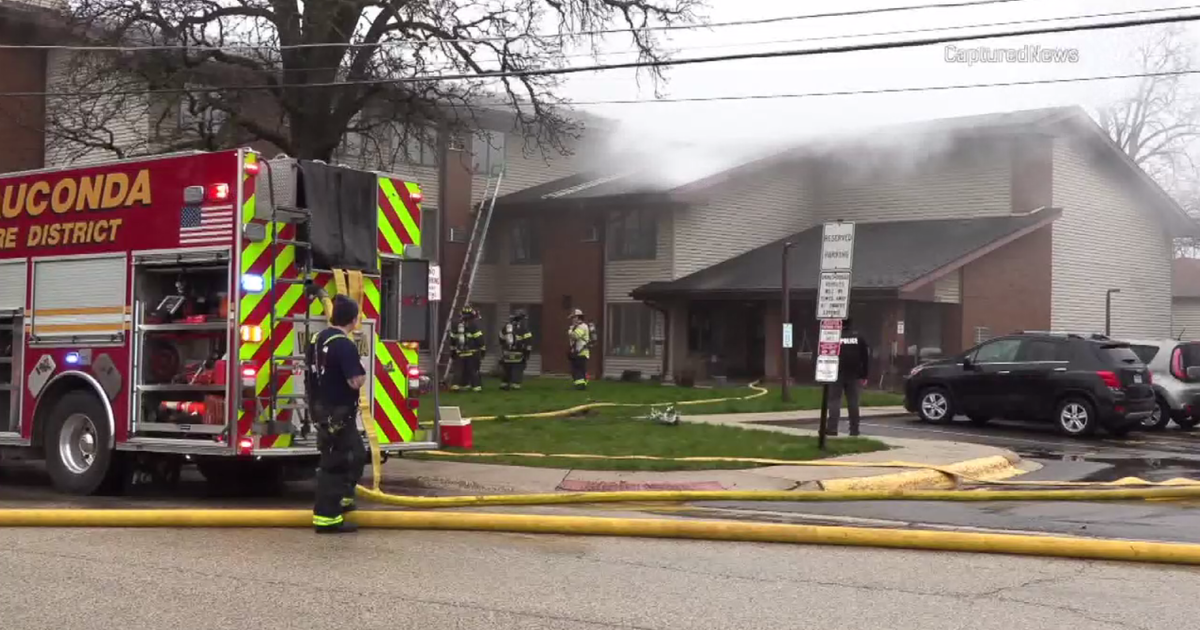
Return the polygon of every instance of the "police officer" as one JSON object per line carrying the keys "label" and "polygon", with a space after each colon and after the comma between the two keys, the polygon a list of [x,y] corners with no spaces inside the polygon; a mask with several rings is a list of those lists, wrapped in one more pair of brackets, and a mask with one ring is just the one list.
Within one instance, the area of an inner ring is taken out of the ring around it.
{"label": "police officer", "polygon": [[367,379],[356,344],[351,337],[359,317],[359,305],[346,295],[338,295],[333,300],[330,327],[314,336],[307,350],[309,371],[307,381],[316,426],[319,454],[316,495],[313,513],[313,526],[318,533],[338,533],[355,531],[357,526],[344,520],[344,514],[356,509],[354,495],[366,463],[366,450],[356,422],[360,391]]}
{"label": "police officer", "polygon": [[585,390],[587,386],[587,368],[592,342],[591,328],[584,320],[584,313],[579,309],[574,309],[569,317],[570,323],[568,330],[568,356],[574,387],[579,390]]}
{"label": "police officer", "polygon": [[859,335],[850,318],[843,322],[837,381],[830,384],[828,406],[827,435],[836,436],[838,432],[842,397],[844,392],[849,410],[850,436],[860,436],[859,426],[860,420],[860,396],[869,376],[870,354],[866,340]]}
{"label": "police officer", "polygon": [[452,391],[467,390],[478,392],[482,392],[481,366],[486,344],[479,319],[478,311],[474,307],[467,305],[462,312],[462,319],[456,332],[459,344],[457,354],[459,361],[458,383],[452,387]]}
{"label": "police officer", "polygon": [[504,327],[500,334],[502,378],[501,389],[506,390],[510,389],[517,390],[521,389],[524,374],[531,351],[532,339],[533,335],[528,329],[526,323],[526,313],[520,309],[510,315],[509,321]]}

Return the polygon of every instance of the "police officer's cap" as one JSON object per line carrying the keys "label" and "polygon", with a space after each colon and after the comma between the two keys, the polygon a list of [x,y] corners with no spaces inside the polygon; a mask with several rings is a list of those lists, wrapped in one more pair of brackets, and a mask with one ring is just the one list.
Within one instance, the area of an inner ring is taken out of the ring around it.
{"label": "police officer's cap", "polygon": [[359,306],[356,301],[345,295],[339,294],[334,297],[332,312],[329,322],[335,326],[348,326],[357,320],[359,313]]}

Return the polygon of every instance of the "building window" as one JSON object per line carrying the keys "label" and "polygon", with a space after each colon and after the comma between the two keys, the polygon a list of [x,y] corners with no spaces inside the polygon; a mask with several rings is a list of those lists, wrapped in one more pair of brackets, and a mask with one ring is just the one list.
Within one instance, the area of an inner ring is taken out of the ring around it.
{"label": "building window", "polygon": [[688,316],[688,351],[692,353],[707,353],[712,349],[713,331],[711,312],[703,309],[689,309]]}
{"label": "building window", "polygon": [[631,357],[648,357],[653,355],[652,338],[655,311],[641,303],[627,303],[625,304],[610,304],[608,308],[606,327],[608,331],[607,354],[612,356]]}
{"label": "building window", "polygon": [[472,138],[472,147],[473,169],[476,174],[495,175],[503,168],[505,156],[505,133],[490,131],[481,131]]}
{"label": "building window", "polygon": [[429,128],[424,129],[404,129],[403,136],[404,159],[408,164],[422,166],[437,166],[436,130]]}
{"label": "building window", "polygon": [[612,213],[609,218],[608,237],[608,255],[611,260],[650,260],[656,258],[657,232],[657,216],[649,212],[638,210]]}
{"label": "building window", "polygon": [[537,228],[531,218],[515,219],[510,225],[508,232],[511,250],[510,263],[515,264],[540,264],[540,241]]}
{"label": "building window", "polygon": [[512,304],[510,307],[510,314],[518,310],[523,310],[526,314],[526,324],[528,329],[533,335],[531,347],[533,352],[539,352],[541,348],[541,341],[543,336],[542,323],[542,304]]}

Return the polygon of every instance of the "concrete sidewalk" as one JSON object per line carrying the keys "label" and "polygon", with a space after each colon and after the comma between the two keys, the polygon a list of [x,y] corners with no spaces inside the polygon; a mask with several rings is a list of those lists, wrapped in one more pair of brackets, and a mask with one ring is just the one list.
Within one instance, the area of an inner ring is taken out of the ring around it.
{"label": "concrete sidewalk", "polygon": [[[938,466],[964,476],[990,480],[1006,479],[1037,468],[1010,451],[990,446],[956,442],[873,437],[889,446],[889,450],[830,458],[820,461],[843,462],[850,466],[826,467],[798,465],[767,466],[747,469],[663,472],[635,472],[559,469],[403,459],[393,459],[384,465],[384,485],[398,492],[419,488],[463,493],[500,494],[576,491],[677,489],[704,490],[884,490],[949,488],[955,485],[951,477],[930,469],[854,467],[854,463],[902,462]],[[752,423],[819,418],[819,410],[746,414],[684,415],[685,422],[737,425],[750,429],[808,436],[816,435],[817,431]],[[902,407],[863,408],[863,418],[907,414]]]}

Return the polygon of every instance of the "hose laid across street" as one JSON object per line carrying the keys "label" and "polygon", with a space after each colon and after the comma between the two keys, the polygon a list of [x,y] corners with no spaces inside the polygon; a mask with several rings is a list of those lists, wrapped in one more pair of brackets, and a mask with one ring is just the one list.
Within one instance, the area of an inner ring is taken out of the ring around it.
{"label": "hose laid across street", "polygon": [[642,491],[590,492],[428,497],[392,495],[359,486],[358,493],[363,499],[392,506],[425,509],[494,506],[519,506],[645,502],[730,501],[799,502],[920,501],[978,502],[1024,501],[1111,501],[1200,499],[1200,486],[1182,486],[1102,490],[1098,489],[1060,490],[973,490],[813,491]]}
{"label": "hose laid across street", "polygon": [[[1200,565],[1200,545],[1048,536],[752,523],[745,522],[468,513],[384,511],[356,511],[348,519],[367,528],[525,533],[787,543],[1007,554],[1138,562]],[[311,512],[294,510],[40,510],[0,510],[0,527],[102,527],[311,528]]]}

